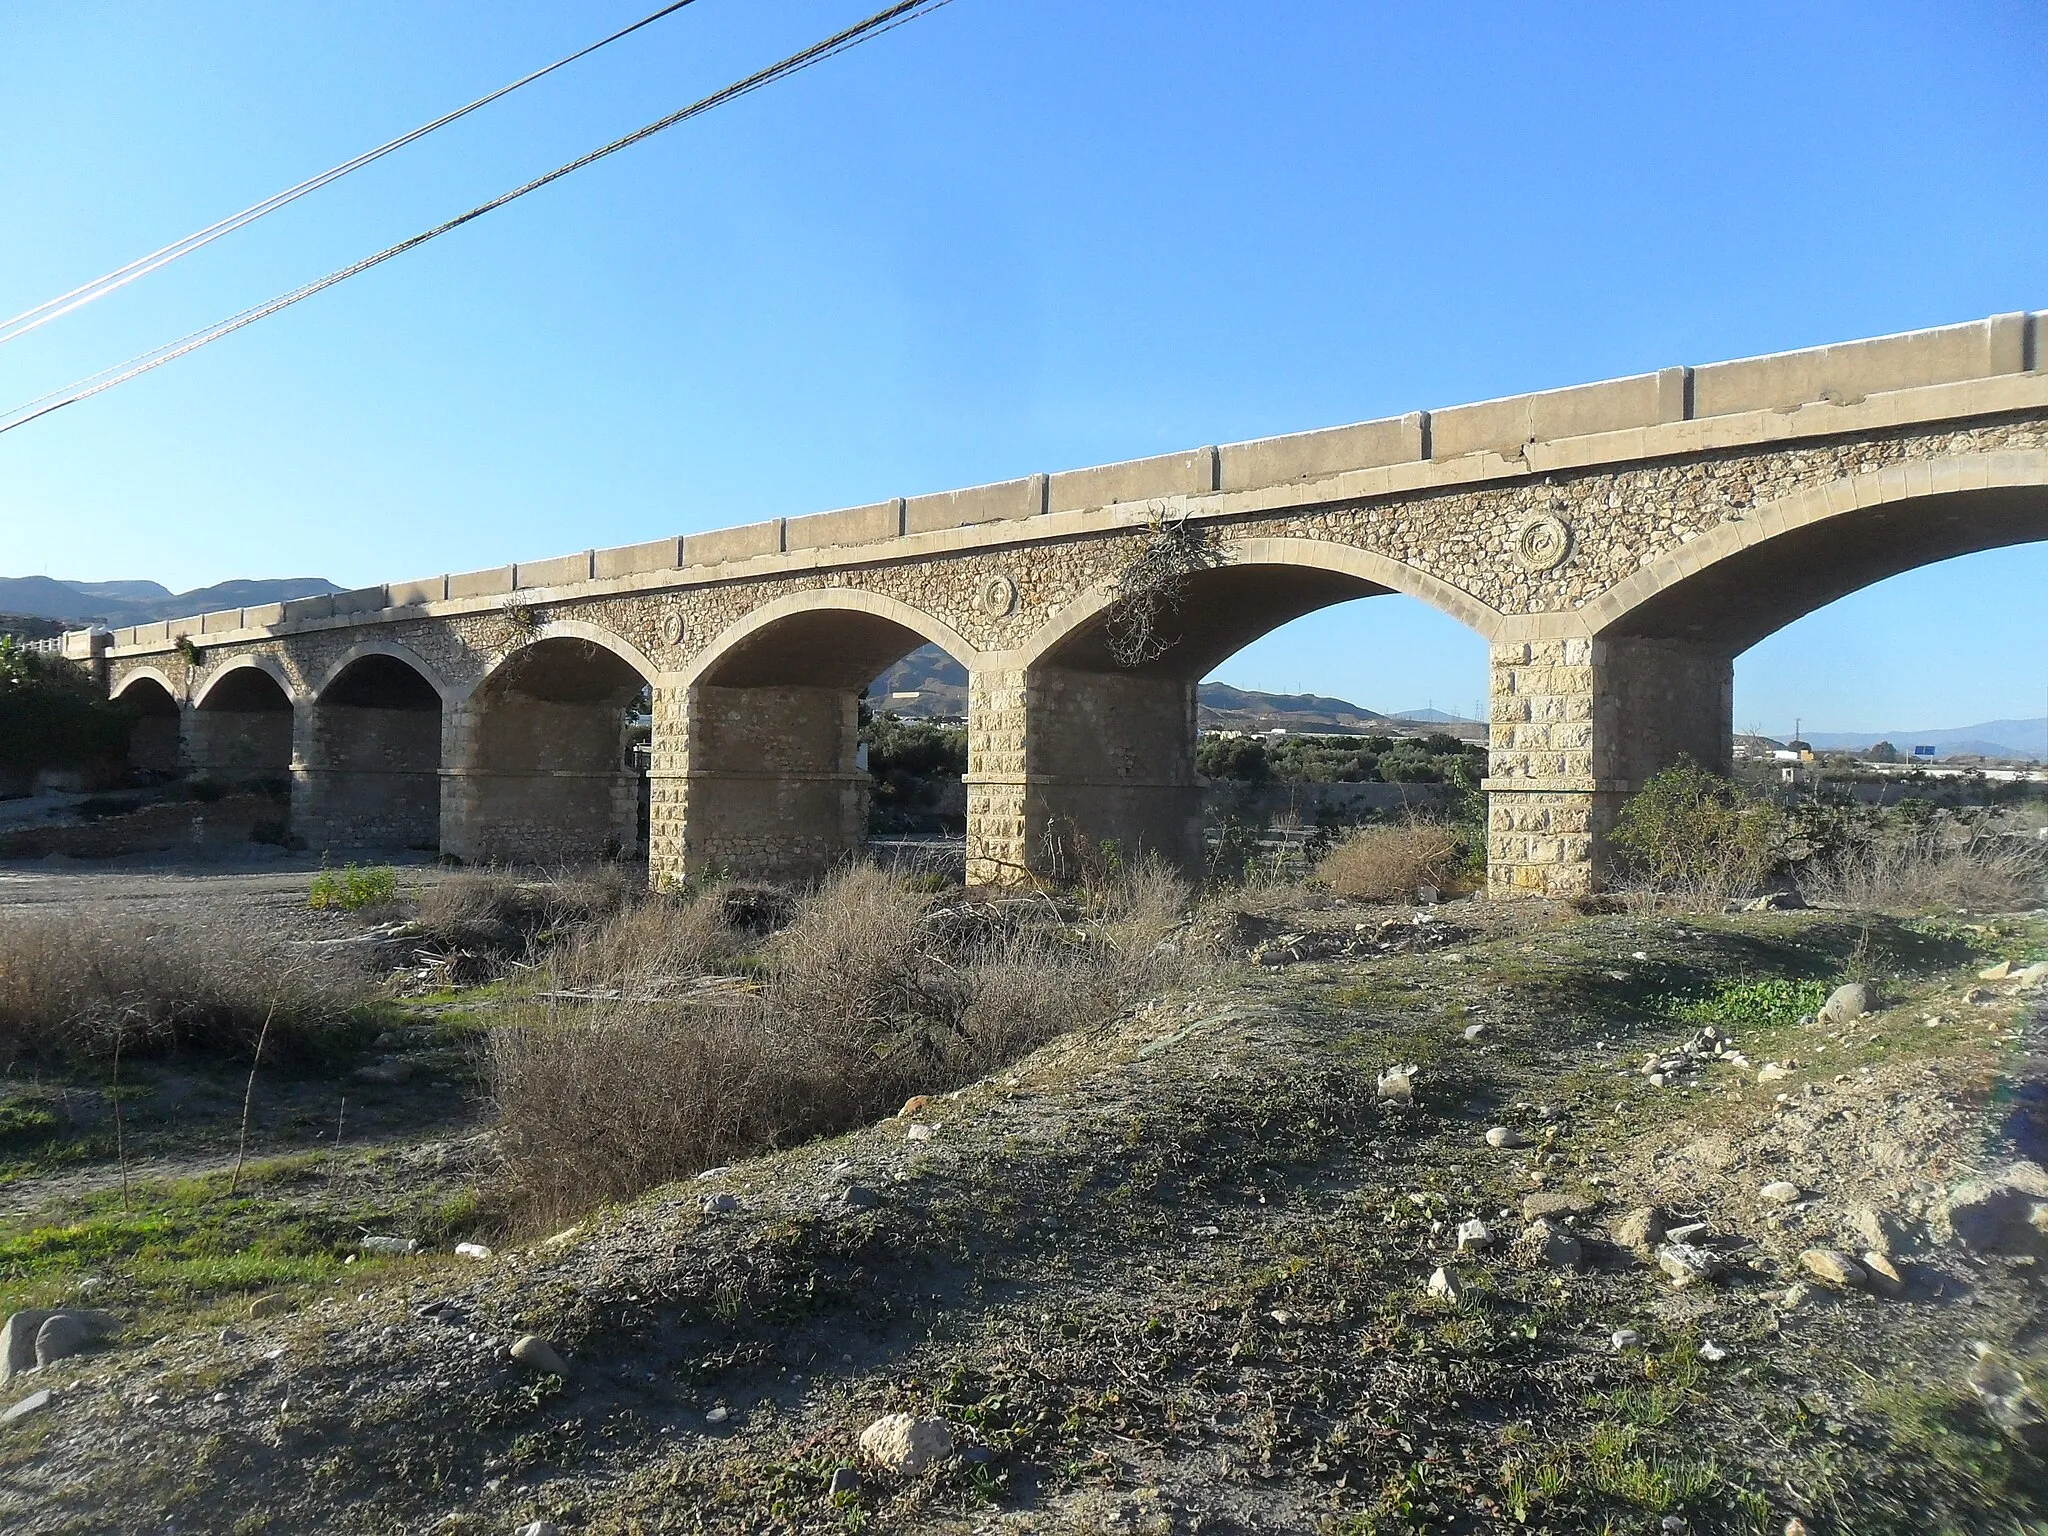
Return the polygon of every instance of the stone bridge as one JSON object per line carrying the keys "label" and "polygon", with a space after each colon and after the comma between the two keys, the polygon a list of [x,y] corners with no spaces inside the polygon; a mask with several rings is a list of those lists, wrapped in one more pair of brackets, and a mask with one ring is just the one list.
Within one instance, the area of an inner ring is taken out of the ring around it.
{"label": "stone bridge", "polygon": [[[971,674],[968,845],[972,878],[999,882],[1047,872],[1107,840],[1193,862],[1202,850],[1194,751],[1196,682],[1247,642],[1307,612],[1352,598],[1403,592],[1472,626],[1492,647],[1489,886],[1497,893],[1577,894],[1602,878],[1602,831],[1635,785],[1682,754],[1721,765],[1730,758],[1732,658],[1781,626],[1864,585],[1931,561],[2048,536],[2048,315],[2016,313],[1968,324],[1607,382],[458,574],[68,639],[69,652],[141,708],[137,758],[225,779],[290,778],[293,830],[314,847],[411,845],[469,861],[565,861],[645,849],[655,882],[710,869],[805,877],[858,848],[864,835],[866,777],[856,768],[857,694],[908,650],[935,641]],[[1207,551],[1156,655],[1125,666],[1110,641],[1119,577],[1165,536]],[[625,724],[645,689],[653,712],[646,829]]]}

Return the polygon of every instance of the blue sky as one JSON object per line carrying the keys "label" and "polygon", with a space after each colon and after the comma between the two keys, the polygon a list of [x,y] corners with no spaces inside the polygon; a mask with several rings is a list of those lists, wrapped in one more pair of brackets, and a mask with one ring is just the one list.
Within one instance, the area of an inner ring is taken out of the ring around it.
{"label": "blue sky", "polygon": [[[2037,3],[1690,7],[959,0],[925,20],[629,152],[168,368],[0,440],[0,574],[154,578],[181,589],[236,575],[322,574],[345,584],[421,575],[1642,371],[2048,306],[2048,10]],[[209,1],[14,0],[0,15],[0,315],[22,309],[465,101],[653,7],[409,0],[326,8]],[[343,264],[663,113],[866,13],[863,3],[699,4],[104,303],[0,350],[0,396],[31,396]],[[1738,662],[1737,727],[1891,728],[2040,713],[2048,656],[2037,614],[2048,546],[2028,546],[1901,577],[1799,622]],[[1409,600],[1380,598],[1300,621],[1220,669],[1239,685],[1340,694],[1375,707],[1469,708],[1484,692],[1482,647]]]}

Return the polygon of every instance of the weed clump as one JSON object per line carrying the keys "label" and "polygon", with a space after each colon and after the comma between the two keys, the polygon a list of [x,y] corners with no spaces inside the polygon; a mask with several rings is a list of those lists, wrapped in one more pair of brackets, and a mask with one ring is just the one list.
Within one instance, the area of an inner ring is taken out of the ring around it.
{"label": "weed clump", "polygon": [[1639,885],[1650,893],[1706,906],[1756,891],[1777,865],[1782,817],[1775,806],[1754,797],[1740,785],[1687,759],[1655,774],[1623,805],[1609,838]]}
{"label": "weed clump", "polygon": [[269,1020],[271,1047],[286,1055],[318,1055],[356,1029],[351,1012],[374,995],[377,983],[354,959],[330,950],[289,945],[277,936],[198,911],[171,921],[119,913],[54,915],[15,911],[0,919],[0,1070],[20,1061],[102,1060],[116,1054],[189,1048],[247,1055]]}
{"label": "weed clump", "polygon": [[1422,887],[1445,888],[1464,864],[1465,855],[1451,828],[1444,825],[1421,821],[1399,825],[1366,826],[1349,833],[1331,847],[1316,867],[1316,876],[1338,896],[1361,901],[1410,901]]}
{"label": "weed clump", "polygon": [[2007,911],[2039,903],[2048,892],[2048,848],[2000,833],[1994,819],[1937,814],[1924,818],[1894,815],[1889,822],[1866,833],[1802,871],[1801,894],[1813,904],[1898,913],[1948,910]]}
{"label": "weed clump", "polygon": [[355,912],[394,901],[397,895],[397,872],[388,866],[360,867],[351,862],[341,872],[323,867],[314,877],[308,892],[308,906],[315,910],[336,910]]}
{"label": "weed clump", "polygon": [[525,1214],[538,1222],[632,1195],[705,1167],[868,1122],[894,1110],[909,1096],[964,1084],[1065,1031],[1103,1021],[1200,964],[1185,938],[1189,890],[1167,874],[1144,867],[1084,892],[1076,912],[1043,897],[948,903],[874,866],[852,866],[807,895],[764,940],[739,925],[753,904],[720,889],[655,899],[613,918],[558,955],[556,975],[605,992],[492,1031],[491,1058],[501,1151]]}

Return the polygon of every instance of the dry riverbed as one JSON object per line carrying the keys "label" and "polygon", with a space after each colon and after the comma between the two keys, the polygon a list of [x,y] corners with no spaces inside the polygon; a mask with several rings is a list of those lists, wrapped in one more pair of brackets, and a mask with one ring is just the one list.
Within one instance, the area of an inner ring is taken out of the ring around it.
{"label": "dry riverbed", "polygon": [[[1780,1531],[2032,1531],[2048,1513],[2043,1461],[1985,1413],[1983,1344],[2025,1380],[2045,1355],[2038,1260],[1956,1242],[1946,1196],[1978,1174],[2043,1151],[2043,994],[1976,980],[1992,962],[2048,956],[2040,917],[1973,925],[1796,913],[1705,919],[1592,916],[1464,902],[1414,916],[1332,907],[1229,927],[1230,948],[1294,963],[1245,964],[893,1121],[689,1181],[545,1237],[501,1236],[460,1037],[489,1018],[443,997],[371,1059],[416,1058],[377,1148],[302,1144],[254,1161],[231,1198],[219,1173],[129,1191],[165,1223],[161,1246],[61,1234],[123,1228],[114,1187],[29,1186],[0,1227],[0,1283],[8,1306],[85,1303],[117,1314],[119,1338],[0,1388],[0,1403],[51,1395],[0,1430],[0,1519],[19,1531],[565,1531]],[[949,1450],[915,1476],[884,1475],[858,1455],[862,1428],[892,1411],[943,1423]],[[1677,1286],[1639,1228],[1653,1206],[1712,1274]],[[1807,1252],[1877,1253],[1899,1276],[1823,1284]],[[1802,1022],[1846,976],[1869,981],[1879,1010],[1863,1018]],[[364,1230],[420,1239],[418,1257],[357,1257]],[[529,1334],[558,1351],[565,1375],[511,1357]],[[309,1104],[360,1068],[300,1083]],[[454,1242],[483,1239],[491,1258],[456,1257]]]}

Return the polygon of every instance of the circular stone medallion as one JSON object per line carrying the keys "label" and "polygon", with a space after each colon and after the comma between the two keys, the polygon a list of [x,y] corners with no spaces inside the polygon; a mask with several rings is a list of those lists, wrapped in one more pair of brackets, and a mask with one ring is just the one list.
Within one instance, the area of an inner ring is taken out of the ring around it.
{"label": "circular stone medallion", "polygon": [[1519,565],[1531,572],[1548,571],[1563,563],[1571,551],[1572,537],[1570,527],[1557,517],[1549,514],[1539,514],[1528,519],[1515,534],[1512,543],[1512,554]]}
{"label": "circular stone medallion", "polygon": [[681,614],[673,610],[668,610],[661,619],[661,633],[664,640],[670,646],[680,645],[684,637],[685,627]]}
{"label": "circular stone medallion", "polygon": [[1011,614],[1016,601],[1017,591],[1015,583],[1006,576],[997,575],[989,578],[982,586],[979,596],[979,603],[983,611],[990,617],[1000,618]]}

